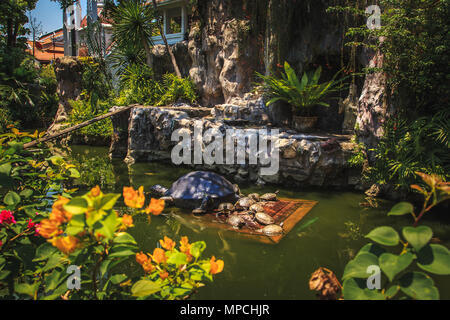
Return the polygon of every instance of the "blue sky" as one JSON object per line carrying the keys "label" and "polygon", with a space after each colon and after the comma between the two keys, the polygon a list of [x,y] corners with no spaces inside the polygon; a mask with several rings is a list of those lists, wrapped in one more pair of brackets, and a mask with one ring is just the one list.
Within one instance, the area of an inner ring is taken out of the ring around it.
{"label": "blue sky", "polygon": [[[59,3],[48,0],[38,0],[36,7],[32,12],[32,16],[36,18],[38,22],[42,23],[43,34],[45,34],[60,28],[62,27],[62,12]],[[80,0],[82,8],[82,15],[84,16],[86,12],[86,0]]]}

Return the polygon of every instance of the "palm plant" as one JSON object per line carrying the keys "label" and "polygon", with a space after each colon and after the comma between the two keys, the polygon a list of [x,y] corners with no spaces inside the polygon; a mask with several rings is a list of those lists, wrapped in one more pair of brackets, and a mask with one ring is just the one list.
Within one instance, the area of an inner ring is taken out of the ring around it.
{"label": "palm plant", "polygon": [[111,8],[110,14],[113,21],[113,39],[119,47],[135,46],[143,48],[146,54],[146,60],[148,65],[151,66],[151,47],[153,44],[151,39],[155,26],[154,19],[156,18],[154,11],[150,5],[146,5],[144,0],[129,0],[127,1],[121,1],[118,6]]}
{"label": "palm plant", "polygon": [[343,90],[345,86],[344,81],[347,77],[336,80],[340,72],[336,73],[330,81],[318,84],[322,70],[320,66],[312,73],[304,72],[300,81],[291,66],[285,61],[284,68],[284,72],[281,73],[282,78],[280,79],[273,76],[265,76],[259,73],[257,75],[263,82],[259,84],[270,99],[267,104],[269,105],[281,100],[293,106],[294,110],[300,113],[309,113],[312,106],[319,105],[329,107],[329,104],[324,101],[330,94]]}

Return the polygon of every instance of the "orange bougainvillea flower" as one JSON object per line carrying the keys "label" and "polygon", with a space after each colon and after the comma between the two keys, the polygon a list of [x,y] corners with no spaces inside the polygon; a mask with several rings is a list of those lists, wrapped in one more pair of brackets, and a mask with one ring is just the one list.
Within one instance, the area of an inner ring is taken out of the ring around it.
{"label": "orange bougainvillea flower", "polygon": [[146,213],[148,214],[159,215],[163,210],[165,205],[165,201],[162,199],[157,199],[151,198],[150,204],[149,205],[145,210]]}
{"label": "orange bougainvillea flower", "polygon": [[125,214],[122,216],[122,220],[121,220],[123,225],[128,228],[134,226],[133,223],[133,219],[131,215]]}
{"label": "orange bougainvillea flower", "polygon": [[145,273],[151,273],[155,268],[156,267],[151,264],[151,260],[148,260],[142,264],[143,270],[144,268]]}
{"label": "orange bougainvillea flower", "polygon": [[124,187],[123,190],[123,195],[125,204],[129,207],[138,209],[143,207],[145,202],[145,196],[143,192],[143,186],[140,186],[138,190],[134,190],[134,188],[132,187]]}
{"label": "orange bougainvillea flower", "polygon": [[57,220],[43,219],[40,224],[38,233],[43,237],[47,239],[59,234],[60,232],[59,227],[60,223]]}
{"label": "orange bougainvillea flower", "polygon": [[153,260],[158,264],[166,262],[166,258],[165,251],[163,249],[159,248],[155,248],[152,256]]}
{"label": "orange bougainvillea flower", "polygon": [[56,237],[50,240],[49,240],[52,244],[54,246],[58,248],[59,250],[67,255],[73,252],[77,248],[78,244],[78,239],[72,236],[66,236],[62,237]]}
{"label": "orange bougainvillea flower", "polygon": [[190,252],[191,244],[190,246],[188,238],[187,236],[183,236],[180,241],[180,250],[181,252],[186,254],[187,258],[187,260],[189,263],[192,259],[193,258]]}
{"label": "orange bougainvillea flower", "polygon": [[59,196],[57,201],[54,202],[52,206],[52,211],[50,214],[50,220],[54,220],[58,222],[59,224],[67,222],[71,220],[72,216],[72,214],[64,210],[63,206],[70,201],[70,199],[60,196]]}
{"label": "orange bougainvillea flower", "polygon": [[162,272],[159,274],[160,278],[164,280],[165,279],[169,276],[168,272],[167,271],[163,271],[165,272]]}
{"label": "orange bougainvillea flower", "polygon": [[100,187],[97,184],[95,187],[91,189],[90,194],[91,197],[98,197],[101,193]]}
{"label": "orange bougainvillea flower", "polygon": [[171,250],[175,247],[176,243],[171,239],[166,236],[164,236],[164,240],[159,240],[160,243],[163,248],[170,251]]}
{"label": "orange bougainvillea flower", "polygon": [[222,272],[222,271],[224,267],[224,261],[222,260],[217,260],[216,262],[216,258],[213,256],[212,255],[210,262],[210,267],[211,265],[210,272],[213,275]]}
{"label": "orange bougainvillea flower", "polygon": [[142,265],[149,260],[149,257],[141,251],[141,252],[136,254],[136,258],[137,264],[138,262],[141,266]]}

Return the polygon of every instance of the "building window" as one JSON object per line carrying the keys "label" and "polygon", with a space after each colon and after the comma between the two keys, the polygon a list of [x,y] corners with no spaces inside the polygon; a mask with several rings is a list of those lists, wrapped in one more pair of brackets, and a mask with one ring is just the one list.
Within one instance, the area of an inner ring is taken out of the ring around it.
{"label": "building window", "polygon": [[176,8],[172,8],[167,10],[167,15],[166,13],[167,18],[166,31],[165,29],[166,34],[170,34],[181,33],[182,31],[182,9],[183,8],[180,7]]}
{"label": "building window", "polygon": [[[183,0],[175,1],[177,0],[168,0],[159,4],[159,9],[162,13],[163,25],[163,29],[169,44],[173,44],[184,40],[187,29],[187,15],[186,2]],[[152,40],[154,44],[163,44],[162,38],[159,33],[154,33]]]}

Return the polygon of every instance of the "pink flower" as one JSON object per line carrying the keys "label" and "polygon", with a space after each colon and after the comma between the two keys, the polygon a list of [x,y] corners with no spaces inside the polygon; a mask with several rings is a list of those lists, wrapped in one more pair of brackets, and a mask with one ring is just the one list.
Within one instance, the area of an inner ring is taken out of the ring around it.
{"label": "pink flower", "polygon": [[15,220],[12,212],[8,210],[2,210],[0,214],[0,224],[6,223],[7,224],[15,224],[16,222],[16,220]]}
{"label": "pink flower", "polygon": [[35,236],[38,236],[39,226],[40,228],[40,223],[36,223],[32,222],[32,218],[28,219],[28,223],[27,228],[29,229],[33,229],[34,227],[35,231]]}
{"label": "pink flower", "polygon": [[3,244],[3,243],[0,239],[0,248]]}

